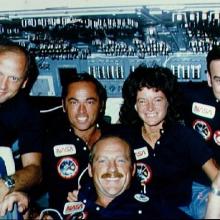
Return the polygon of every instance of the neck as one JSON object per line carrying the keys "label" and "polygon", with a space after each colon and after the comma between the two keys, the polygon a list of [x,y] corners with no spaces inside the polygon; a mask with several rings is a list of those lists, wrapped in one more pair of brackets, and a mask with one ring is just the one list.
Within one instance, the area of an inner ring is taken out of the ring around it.
{"label": "neck", "polygon": [[98,197],[96,201],[96,205],[97,204],[105,208],[110,204],[113,199],[114,198],[102,197]]}
{"label": "neck", "polygon": [[90,150],[92,146],[100,137],[101,136],[101,132],[100,129],[95,126],[93,127],[92,127],[85,131],[75,130],[74,131],[76,135],[80,137],[80,138],[84,140],[84,141],[87,145]]}
{"label": "neck", "polygon": [[154,148],[156,142],[160,137],[160,128],[152,129],[146,129],[146,127],[142,126],[142,136],[144,139],[150,146]]}

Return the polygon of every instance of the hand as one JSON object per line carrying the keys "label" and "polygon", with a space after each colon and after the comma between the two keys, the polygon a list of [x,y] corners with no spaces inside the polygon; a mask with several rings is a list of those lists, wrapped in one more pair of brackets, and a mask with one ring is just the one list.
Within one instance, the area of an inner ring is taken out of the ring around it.
{"label": "hand", "polygon": [[29,201],[28,197],[25,193],[21,192],[13,192],[9,194],[8,194],[0,204],[0,216],[4,216],[8,211],[12,211],[14,203],[17,203],[18,207],[18,211],[22,213],[23,213],[28,209],[28,205]]}
{"label": "hand", "polygon": [[2,179],[0,179],[0,202],[2,202],[4,198],[9,192],[9,190]]}
{"label": "hand", "polygon": [[218,171],[218,173],[215,178],[213,182],[212,181],[212,185],[215,189],[216,188],[220,190],[220,171]]}
{"label": "hand", "polygon": [[68,192],[68,195],[67,200],[70,202],[77,201],[78,200],[78,196],[79,190],[73,190],[72,192]]}

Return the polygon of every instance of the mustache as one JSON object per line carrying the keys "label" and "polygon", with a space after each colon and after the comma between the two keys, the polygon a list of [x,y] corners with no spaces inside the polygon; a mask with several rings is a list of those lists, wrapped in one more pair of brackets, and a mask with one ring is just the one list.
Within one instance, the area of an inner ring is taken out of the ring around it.
{"label": "mustache", "polygon": [[115,171],[117,172],[105,173],[100,177],[103,178],[122,178],[124,175],[122,173]]}

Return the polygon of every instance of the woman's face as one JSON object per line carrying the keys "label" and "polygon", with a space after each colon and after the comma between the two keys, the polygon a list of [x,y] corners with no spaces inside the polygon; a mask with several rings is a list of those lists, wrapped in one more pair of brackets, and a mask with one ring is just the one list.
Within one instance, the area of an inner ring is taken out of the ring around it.
{"label": "woman's face", "polygon": [[145,87],[143,88],[137,92],[137,96],[136,101],[135,108],[139,116],[144,123],[146,125],[150,127],[155,127],[159,126],[161,128],[162,125],[167,114],[167,110],[169,105],[168,101],[165,95],[162,91],[158,90],[157,92],[154,88],[147,89],[149,88]]}

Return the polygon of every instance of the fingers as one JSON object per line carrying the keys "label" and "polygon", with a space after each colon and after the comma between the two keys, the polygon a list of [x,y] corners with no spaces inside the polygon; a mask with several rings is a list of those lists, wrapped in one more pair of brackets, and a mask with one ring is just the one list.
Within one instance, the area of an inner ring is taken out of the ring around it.
{"label": "fingers", "polygon": [[8,211],[12,211],[14,203],[13,200],[13,198],[9,197],[6,196],[4,200],[1,202],[0,207],[0,216],[4,216]]}
{"label": "fingers", "polygon": [[18,205],[18,211],[20,212],[24,212],[28,207],[28,199],[27,195],[21,192],[12,192],[4,198],[4,199],[0,204],[0,216],[4,216],[9,210],[9,212],[13,210],[14,206],[14,203],[17,203]]}
{"label": "fingers", "polygon": [[76,190],[72,191],[74,192],[68,192],[67,200],[70,202],[77,201],[78,199],[78,192],[80,191]]}

